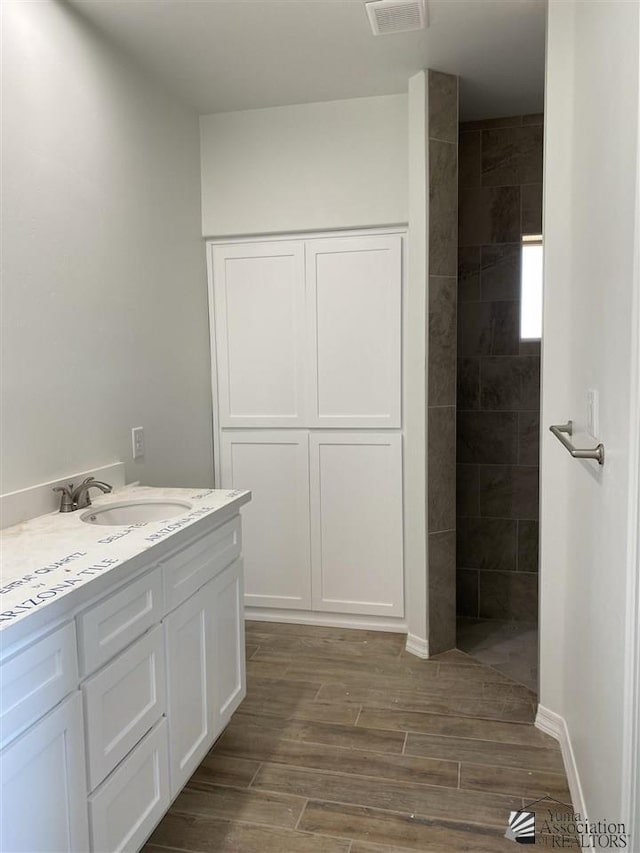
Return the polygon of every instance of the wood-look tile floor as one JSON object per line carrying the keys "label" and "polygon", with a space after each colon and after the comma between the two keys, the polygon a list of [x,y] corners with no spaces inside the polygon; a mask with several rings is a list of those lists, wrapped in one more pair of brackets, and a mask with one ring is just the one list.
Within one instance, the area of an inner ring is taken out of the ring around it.
{"label": "wood-look tile floor", "polygon": [[533,727],[535,693],[457,650],[423,661],[405,653],[403,635],[282,624],[247,622],[247,698],[149,840],[143,853],[178,851],[207,853],[402,853],[413,849],[433,853],[514,853],[514,843],[504,837],[509,812],[545,795],[569,804],[570,798],[558,743]]}

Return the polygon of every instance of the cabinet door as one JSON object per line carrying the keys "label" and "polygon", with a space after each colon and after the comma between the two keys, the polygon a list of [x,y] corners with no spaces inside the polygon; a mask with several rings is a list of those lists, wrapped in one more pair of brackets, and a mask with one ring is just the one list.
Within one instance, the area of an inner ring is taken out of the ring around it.
{"label": "cabinet door", "polygon": [[210,582],[179,607],[165,619],[165,639],[167,655],[167,712],[169,727],[171,796],[176,796],[192,774],[212,744],[214,737],[214,694],[212,648],[212,586]]}
{"label": "cabinet door", "polygon": [[251,488],[253,500],[243,508],[242,543],[246,605],[301,609],[309,609],[311,604],[311,581],[309,531],[309,486],[308,433],[299,431],[222,431],[221,439],[222,488]]}
{"label": "cabinet door", "polygon": [[400,435],[391,433],[318,433],[310,434],[311,514],[313,605],[316,610],[391,616],[403,616],[402,460]]}
{"label": "cabinet door", "polygon": [[0,833],[0,849],[14,853],[38,853],[42,851],[89,851],[89,843],[83,736],[82,702],[80,692],[75,692],[0,754],[0,761],[2,765],[1,784],[2,819]]}
{"label": "cabinet door", "polygon": [[214,640],[213,653],[213,668],[216,675],[214,689],[215,696],[214,709],[215,713],[214,733],[216,737],[221,733],[246,694],[244,623],[242,560],[238,559],[213,581],[213,611],[212,615]]}
{"label": "cabinet door", "polygon": [[380,235],[367,237],[344,237],[310,240],[306,244],[307,332],[307,350],[309,366],[309,427],[401,427],[401,235]]}
{"label": "cabinet door", "polygon": [[302,425],[304,420],[304,244],[298,240],[218,246],[213,248],[213,279],[216,351],[220,426],[225,427],[269,426],[278,427]]}

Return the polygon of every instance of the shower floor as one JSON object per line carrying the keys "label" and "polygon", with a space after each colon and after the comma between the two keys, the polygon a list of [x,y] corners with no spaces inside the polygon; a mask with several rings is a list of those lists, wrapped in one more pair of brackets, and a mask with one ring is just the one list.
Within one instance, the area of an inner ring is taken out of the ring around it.
{"label": "shower floor", "polygon": [[538,629],[536,623],[516,622],[462,618],[457,621],[457,647],[485,665],[491,666],[534,691],[538,691]]}

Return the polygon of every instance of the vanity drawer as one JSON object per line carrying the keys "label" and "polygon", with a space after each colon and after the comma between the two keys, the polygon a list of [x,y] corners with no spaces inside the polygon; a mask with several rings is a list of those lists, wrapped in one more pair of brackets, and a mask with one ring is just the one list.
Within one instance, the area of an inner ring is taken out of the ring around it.
{"label": "vanity drawer", "polygon": [[98,669],[151,627],[154,623],[159,623],[162,617],[162,583],[161,570],[158,568],[119,590],[77,617],[80,667],[82,675],[87,675]]}
{"label": "vanity drawer", "polygon": [[203,537],[193,544],[173,554],[161,564],[163,572],[165,603],[166,612],[171,611],[224,569],[239,556],[241,548],[241,525],[239,515],[235,517]]}
{"label": "vanity drawer", "polygon": [[39,718],[43,716],[78,685],[78,667],[74,623],[70,622],[20,652],[2,664],[0,668],[0,738],[2,747]]}
{"label": "vanity drawer", "polygon": [[85,712],[89,791],[95,789],[165,712],[165,671],[162,627],[157,625],[109,664],[82,684]]}
{"label": "vanity drawer", "polygon": [[88,799],[92,845],[91,849],[97,853],[107,851],[115,853],[139,850],[170,804],[169,785],[167,722],[164,717],[143,739],[140,743],[104,783]]}

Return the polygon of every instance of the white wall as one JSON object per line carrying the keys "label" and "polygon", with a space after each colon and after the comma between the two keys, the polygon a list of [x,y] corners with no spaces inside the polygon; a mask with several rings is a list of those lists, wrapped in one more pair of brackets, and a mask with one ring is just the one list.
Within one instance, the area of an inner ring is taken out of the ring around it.
{"label": "white wall", "polygon": [[3,154],[2,455],[5,492],[130,457],[130,427],[145,426],[146,456],[144,463],[128,462],[128,478],[162,485],[203,485],[212,483],[212,462],[205,254],[200,235],[199,121],[142,76],[63,3],[10,0],[3,4]]}
{"label": "white wall", "polygon": [[407,95],[383,96],[216,114],[201,117],[202,193],[202,228],[204,236],[222,236],[360,227],[404,223],[408,219]]}
{"label": "white wall", "polygon": [[[639,4],[616,0],[595,3],[588,0],[552,0],[549,7],[545,160],[545,279],[542,398],[541,568],[541,704],[565,719],[572,743],[582,802],[591,820],[619,821],[627,816],[623,795],[623,770],[625,758],[625,670],[628,659],[626,614],[627,605],[629,518],[638,430],[630,403],[638,397],[637,374],[632,367],[634,350],[633,321],[638,284],[633,255],[640,237],[635,219],[639,102],[638,69],[640,35]],[[595,444],[584,432],[586,416],[585,394],[590,387],[600,390],[600,438],[606,446],[606,466],[572,459],[548,431],[548,425],[574,419],[576,444]]]}

